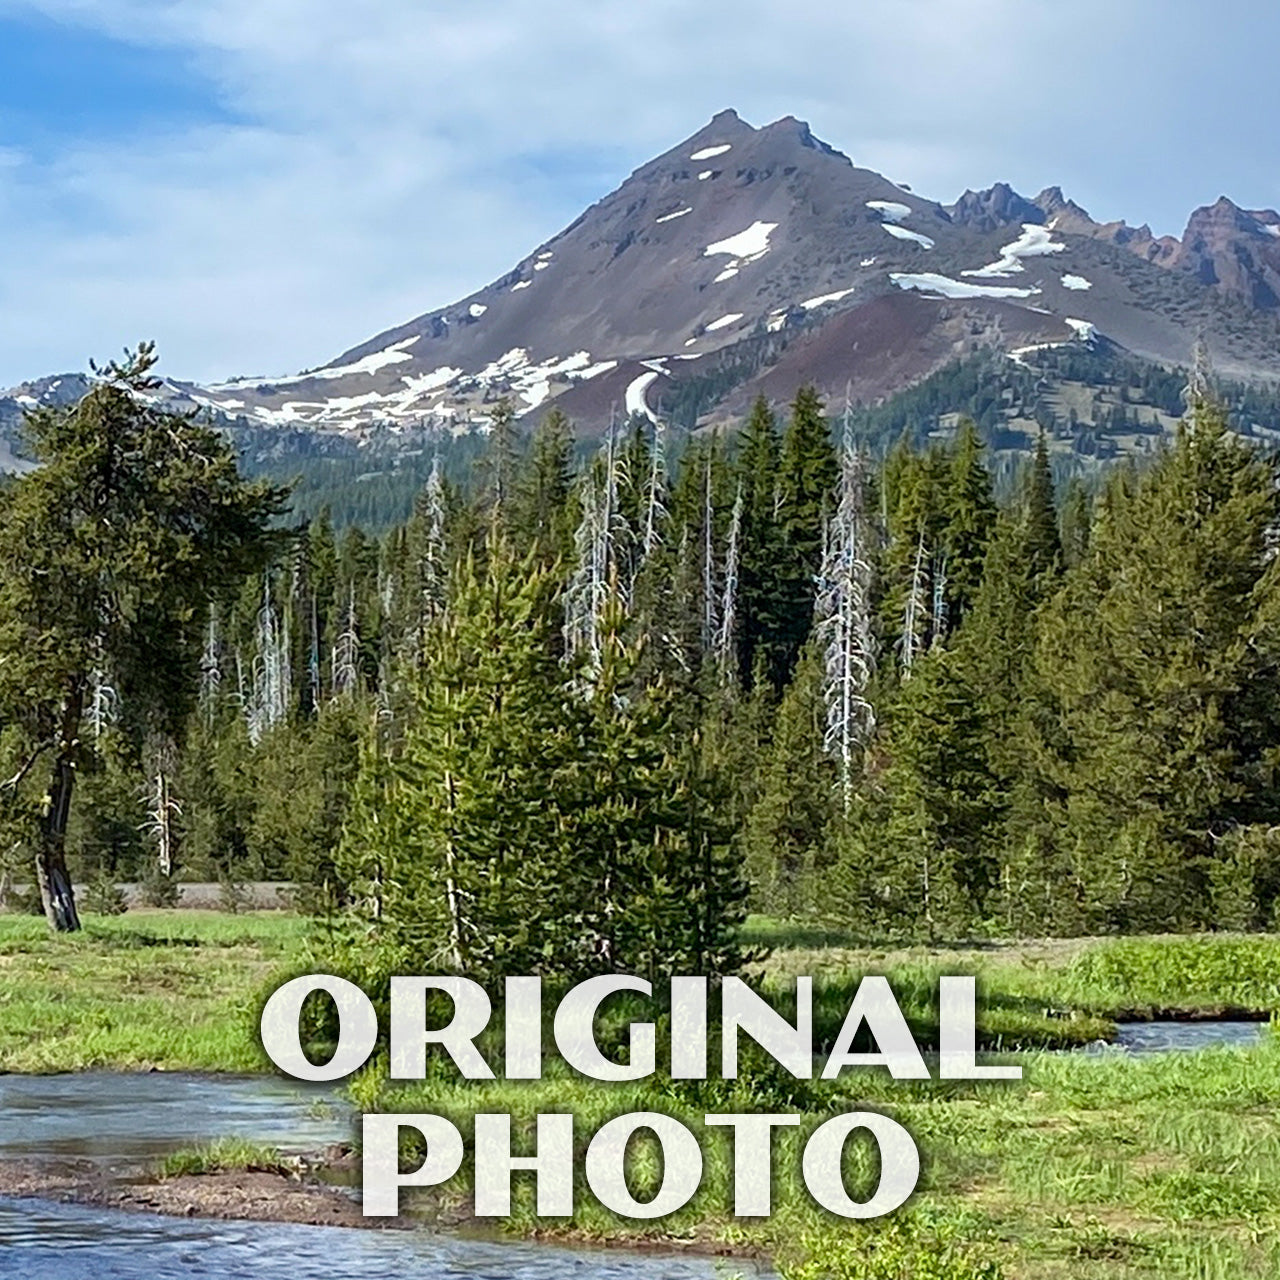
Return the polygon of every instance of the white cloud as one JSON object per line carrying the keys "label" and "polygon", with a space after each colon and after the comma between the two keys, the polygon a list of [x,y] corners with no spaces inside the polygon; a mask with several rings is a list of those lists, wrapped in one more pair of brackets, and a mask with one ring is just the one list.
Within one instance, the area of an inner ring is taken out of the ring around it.
{"label": "white cloud", "polygon": [[[1093,212],[1159,218],[1145,202],[1122,203],[1106,175],[1136,192],[1166,178],[1120,154],[1098,159],[1099,128],[1127,108],[1198,112],[1211,93],[1178,96],[1204,60],[1203,33],[1144,0],[1117,9],[1095,0],[1066,9],[1011,0],[901,0],[894,5],[837,7],[801,0],[783,9],[768,1],[492,0],[483,5],[446,5],[437,0],[370,0],[344,5],[296,0],[0,0],[0,16],[35,12],[188,60],[213,86],[236,124],[192,126],[64,148],[50,160],[24,156],[0,135],[0,384],[84,362],[144,336],[156,336],[171,374],[207,378],[314,366],[396,322],[455,300],[502,273],[652,155],[676,144],[729,104],[755,124],[793,113],[855,159],[924,194],[948,200],[964,187],[1004,178],[1029,188],[1057,181],[1089,207],[1100,190],[1112,192]],[[1150,131],[1105,129],[1110,147],[1151,148]],[[1139,67],[1124,50],[1140,34],[1145,54]],[[1163,165],[1184,184],[1191,165]],[[1242,203],[1276,203],[1266,190]]]}

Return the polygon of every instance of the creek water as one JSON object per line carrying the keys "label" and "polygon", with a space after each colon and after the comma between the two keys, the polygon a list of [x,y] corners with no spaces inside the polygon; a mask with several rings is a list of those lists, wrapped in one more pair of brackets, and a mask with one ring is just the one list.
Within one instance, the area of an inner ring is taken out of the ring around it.
{"label": "creek water", "polygon": [[1201,1021],[1167,1021],[1120,1023],[1117,1027],[1117,1036],[1111,1047],[1137,1054],[1196,1050],[1215,1046],[1248,1047],[1260,1044],[1267,1033],[1267,1022],[1228,1020],[1205,1020]]}
{"label": "creek water", "polygon": [[752,1267],[735,1264],[725,1273],[711,1260],[620,1252],[578,1251],[542,1246],[466,1240],[427,1232],[383,1232],[274,1224],[176,1219],[25,1200],[0,1200],[0,1276],[8,1280],[214,1280],[433,1280],[659,1280],[712,1280],[719,1275],[751,1273]]}
{"label": "creek water", "polygon": [[89,1159],[118,1169],[154,1160],[179,1148],[203,1144],[219,1138],[243,1138],[289,1151],[313,1150],[352,1137],[352,1113],[330,1089],[265,1078],[212,1077],[193,1074],[88,1072],[39,1076],[0,1075],[0,1158],[49,1159],[68,1158]]}
{"label": "creek water", "polygon": [[[459,1238],[425,1231],[382,1232],[278,1224],[181,1219],[0,1196],[0,1280],[312,1280],[698,1280],[762,1274],[749,1263],[721,1264],[712,1259],[621,1251],[591,1251]],[[127,1074],[99,1072],[51,1076],[0,1076],[0,1160],[93,1161],[123,1174],[178,1148],[233,1135],[296,1151],[351,1138],[353,1116],[330,1092],[269,1079],[244,1079],[163,1073]]]}

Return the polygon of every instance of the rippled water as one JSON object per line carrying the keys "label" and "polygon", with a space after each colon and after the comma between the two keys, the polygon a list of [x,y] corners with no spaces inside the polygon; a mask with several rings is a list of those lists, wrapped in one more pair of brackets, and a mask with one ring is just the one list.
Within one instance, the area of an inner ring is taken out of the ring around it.
{"label": "rippled water", "polygon": [[351,1111],[330,1090],[266,1078],[212,1077],[180,1073],[127,1073],[95,1072],[40,1076],[0,1075],[0,1158],[86,1158],[119,1166],[157,1158],[174,1150],[226,1137],[246,1138],[288,1150],[310,1150],[352,1137]]}
{"label": "rippled water", "polygon": [[1167,1021],[1118,1024],[1114,1047],[1137,1054],[1194,1050],[1215,1046],[1249,1047],[1259,1044],[1267,1033],[1267,1024],[1262,1022],[1230,1020],[1206,1021]]}
{"label": "rippled water", "polygon": [[[425,1231],[383,1232],[278,1224],[189,1220],[0,1196],[0,1280],[356,1280],[712,1280],[729,1275],[760,1275],[751,1265],[736,1262],[727,1268],[710,1259],[639,1253],[566,1250],[539,1245],[458,1239]],[[0,1159],[91,1159],[120,1172],[175,1149],[235,1135],[298,1151],[351,1137],[352,1115],[326,1090],[277,1081],[162,1073],[103,1073],[44,1076],[0,1076]]]}
{"label": "rippled water", "polygon": [[575,1251],[543,1246],[465,1240],[423,1232],[379,1232],[273,1224],[194,1221],[0,1198],[0,1276],[14,1280],[279,1280],[563,1280],[710,1280],[728,1274],[759,1275],[750,1266],[735,1262],[727,1272],[713,1260],[620,1252]]}

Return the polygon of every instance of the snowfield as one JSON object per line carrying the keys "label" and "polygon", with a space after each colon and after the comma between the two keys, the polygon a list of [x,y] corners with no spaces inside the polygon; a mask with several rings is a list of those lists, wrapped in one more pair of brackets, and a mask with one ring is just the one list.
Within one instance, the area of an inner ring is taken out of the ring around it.
{"label": "snowfield", "polygon": [[841,299],[854,292],[854,287],[833,292],[805,300],[800,304],[803,309],[810,310]]}
{"label": "snowfield", "polygon": [[290,385],[315,379],[331,379],[354,375],[372,375],[387,365],[413,359],[406,349],[418,341],[421,335],[414,335],[346,365],[329,367],[294,375],[274,378],[266,377],[248,377],[217,384],[210,384],[207,389],[213,391]]}
{"label": "snowfield", "polygon": [[692,212],[692,207],[685,207],[659,217],[655,221],[656,224],[661,224],[684,216]]}
{"label": "snowfield", "polygon": [[916,243],[926,250],[933,248],[935,243],[931,238],[907,228],[892,224],[882,224],[883,230],[896,238]]}
{"label": "snowfield", "polygon": [[706,170],[701,172],[697,175],[699,182],[708,179],[713,176],[713,170]]}
{"label": "snowfield", "polygon": [[625,411],[628,417],[639,414],[656,423],[658,418],[649,407],[645,397],[646,390],[660,375],[659,371],[650,370],[632,380],[627,386],[624,399]]}
{"label": "snowfield", "polygon": [[522,280],[513,285],[511,291],[513,292],[528,288],[532,282],[527,280]]}
{"label": "snowfield", "polygon": [[1064,322],[1073,329],[1079,339],[1086,342],[1092,342],[1097,336],[1097,329],[1092,323],[1079,319],[1067,317]]}
{"label": "snowfield", "polygon": [[762,256],[768,251],[770,234],[776,229],[779,224],[760,221],[756,221],[744,231],[707,246],[704,250],[704,256],[724,254],[743,261],[752,261]]}
{"label": "snowfield", "polygon": [[1007,286],[993,286],[972,284],[933,273],[890,273],[890,281],[899,288],[935,293],[952,299],[977,298],[1025,298],[1038,293],[1038,289]]}
{"label": "snowfield", "polygon": [[894,223],[903,221],[912,212],[910,207],[899,202],[874,200],[865,202],[867,207],[880,213],[884,221]]}
{"label": "snowfield", "polygon": [[413,398],[421,397],[444,387],[464,372],[459,368],[445,366],[422,375],[404,375],[401,380],[407,387],[406,393]]}
{"label": "snowfield", "polygon": [[702,149],[690,155],[689,159],[692,161],[701,161],[713,158],[728,152],[731,148],[732,144],[721,144]]}
{"label": "snowfield", "polygon": [[474,303],[469,306],[468,313],[471,317],[477,319],[481,317],[488,309],[486,304]]}
{"label": "snowfield", "polygon": [[707,332],[715,331],[730,326],[743,318],[743,313],[729,313],[706,325],[705,327]]}
{"label": "snowfield", "polygon": [[1070,290],[1078,291],[1089,290],[1092,286],[1092,282],[1085,278],[1077,275],[1069,274],[1063,274],[1061,278],[1061,282],[1064,287]]}
{"label": "snowfield", "polygon": [[961,274],[968,277],[983,278],[1004,277],[1024,271],[1023,258],[1039,256],[1065,251],[1065,244],[1052,242],[1052,229],[1036,224],[1023,224],[1022,234],[1016,240],[1001,248],[1000,257],[997,261],[977,269],[963,270]]}

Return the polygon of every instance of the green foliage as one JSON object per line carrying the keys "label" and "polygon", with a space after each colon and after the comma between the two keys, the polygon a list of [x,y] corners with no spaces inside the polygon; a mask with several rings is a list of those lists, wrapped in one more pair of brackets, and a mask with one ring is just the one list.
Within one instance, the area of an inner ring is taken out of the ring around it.
{"label": "green foliage", "polygon": [[779,1272],[783,1280],[1000,1280],[1005,1273],[992,1256],[992,1247],[972,1244],[956,1227],[946,1224],[939,1230],[930,1230],[907,1218],[895,1217],[876,1223],[808,1234],[793,1251],[801,1260],[781,1260]]}
{"label": "green foliage", "polygon": [[101,873],[87,884],[83,900],[84,909],[88,912],[100,915],[111,916],[123,914],[127,909],[125,895],[113,878],[109,874]]}

